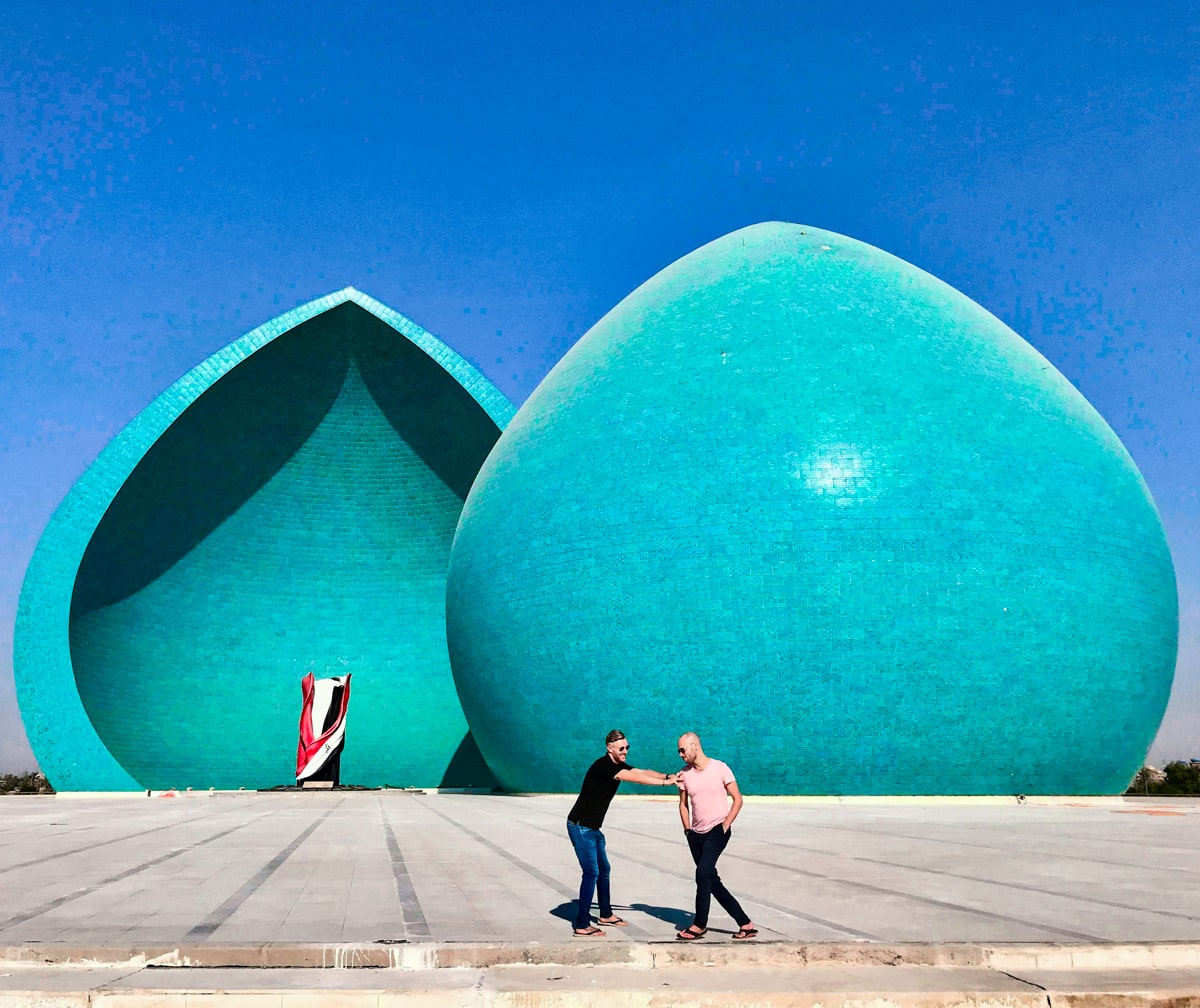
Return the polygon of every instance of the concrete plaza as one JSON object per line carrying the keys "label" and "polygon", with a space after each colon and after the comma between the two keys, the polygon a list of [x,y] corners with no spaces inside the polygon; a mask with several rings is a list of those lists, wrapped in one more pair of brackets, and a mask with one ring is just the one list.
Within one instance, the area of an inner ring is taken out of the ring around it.
{"label": "concrete plaza", "polygon": [[[1049,803],[828,803],[750,798],[720,864],[722,876],[761,929],[756,942],[732,944],[733,925],[715,905],[709,936],[691,945],[674,941],[675,930],[691,921],[692,869],[672,798],[618,797],[605,822],[618,911],[630,924],[596,940],[569,937],[579,871],[563,827],[570,796],[465,795],[384,791],[108,797],[15,797],[0,801],[0,1004],[26,1005],[54,990],[88,996],[148,990],[165,996],[254,990],[273,1005],[335,989],[357,1004],[383,1004],[381,991],[417,990],[424,1003],[504,1003],[505,990],[527,1005],[573,990],[641,992],[674,983],[675,1003],[776,1003],[784,991],[795,1003],[850,1003],[848,991],[881,1002],[961,1003],[963,996],[1045,1006],[1047,991],[1106,992],[1169,988],[1172,998],[1200,993],[1200,803],[1080,798]],[[382,971],[246,969],[230,973],[229,967],[327,966],[384,966]],[[204,969],[146,972],[147,962]],[[54,966],[83,961],[93,969],[55,972]],[[530,966],[558,963],[549,980]]]}
{"label": "concrete plaza", "polygon": [[[7,798],[0,802],[0,944],[68,942],[103,945],[150,943],[465,941],[545,942],[569,937],[579,871],[563,826],[571,797],[464,795],[380,791],[361,792],[188,795],[176,797]],[[720,864],[723,878],[759,926],[763,938],[810,942],[1200,942],[1200,804],[1083,799],[1061,804],[821,804],[750,798]],[[692,869],[673,799],[618,796],[605,821],[616,902],[630,927],[611,931],[607,940],[663,941],[691,920]],[[726,938],[734,926],[714,904],[712,938]]]}

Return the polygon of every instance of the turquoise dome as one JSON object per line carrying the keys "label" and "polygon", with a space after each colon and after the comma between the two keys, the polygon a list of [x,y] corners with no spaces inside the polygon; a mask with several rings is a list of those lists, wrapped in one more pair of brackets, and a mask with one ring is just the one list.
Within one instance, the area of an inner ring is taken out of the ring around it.
{"label": "turquoise dome", "polygon": [[1149,748],[1168,699],[1176,653],[1177,607],[1173,569],[1161,523],[1143,480],[1115,434],[1072,385],[1026,342],[966,296],[909,264],[846,236],[799,225],[768,222],[727,235],[672,264],[624,299],[571,349],[514,417],[483,466],[463,508],[450,559],[447,610],[450,657],[461,702],[481,751],[504,786],[521,790],[571,791],[610,727],[630,735],[634,764],[670,769],[679,732],[700,732],[707,751],[732,764],[746,792],[878,794],[1111,793],[1124,788]]}
{"label": "turquoise dome", "polygon": [[48,525],[29,567],[19,605],[14,662],[21,711],[37,761],[58,790],[267,787],[294,782],[302,676],[354,674],[341,780],[360,785],[489,785],[494,783],[469,734],[451,677],[444,633],[445,571],[458,514],[473,478],[512,412],[512,405],[474,368],[424,329],[351,287],[293,310],[247,334],[193,369],[134,418],[76,483]]}

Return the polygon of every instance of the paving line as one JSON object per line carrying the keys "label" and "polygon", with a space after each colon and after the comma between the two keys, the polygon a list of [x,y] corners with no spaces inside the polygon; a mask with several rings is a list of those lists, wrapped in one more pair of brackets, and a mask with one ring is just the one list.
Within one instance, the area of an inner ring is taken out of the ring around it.
{"label": "paving line", "polygon": [[91,885],[55,899],[37,908],[11,916],[2,926],[5,931],[50,911],[71,901],[91,894],[106,886],[125,879],[151,868],[155,867],[183,854],[209,844],[239,830],[254,824],[264,816],[259,816],[249,822],[241,822],[202,841],[178,848],[158,857],[104,879]]}
{"label": "paving line", "polygon": [[[1185,855],[1194,856],[1196,852],[1194,848],[1162,844],[1155,840],[1150,840],[1146,838],[1136,839],[1128,839],[1114,838],[1083,834],[1056,833],[1054,838],[1066,840],[1079,840],[1090,843],[1118,845],[1124,847],[1131,847],[1138,851],[1145,852],[1149,847],[1160,853],[1174,853]],[[1130,868],[1140,869],[1145,866],[1136,862],[1128,864]]]}
{"label": "paving line", "polygon": [[[1101,942],[1105,940],[1101,937],[993,912],[918,895],[903,890],[893,889],[804,869],[791,865],[783,865],[731,851],[726,857],[838,884],[843,884],[879,894],[897,896],[943,909],[948,909],[996,920],[1024,925],[1078,940]],[[624,832],[645,838],[667,842],[663,837],[618,827],[613,832]],[[847,927],[798,914],[796,911],[783,909],[790,914],[845,931]],[[857,936],[863,937],[867,940],[879,941],[883,939],[876,936],[853,932]],[[764,900],[756,901],[775,910],[780,908]],[[836,857],[848,857],[854,860],[860,860],[851,855],[826,855]],[[1002,886],[1007,884],[984,879],[979,880]],[[1086,897],[1068,896],[1067,898],[1087,901]],[[550,833],[546,827],[534,827]],[[780,846],[795,846],[781,842]],[[918,871],[927,871],[927,869],[912,869]]]}
{"label": "paving line", "polygon": [[1074,900],[1113,908],[1163,916],[1190,921],[1200,920],[1200,917],[1167,910],[1159,910],[1088,896],[1048,889],[1013,881],[1006,881],[925,867],[911,865],[869,857],[822,850],[784,841],[772,841],[773,845],[839,859],[843,859],[893,868],[980,883],[1042,895]]}
{"label": "paving line", "polygon": [[[1146,837],[1136,838],[1109,837],[1086,832],[1074,833],[1054,832],[1054,838],[1060,840],[1079,840],[1091,843],[1116,845],[1122,847],[1132,847],[1143,852],[1151,845],[1157,851],[1184,854],[1195,854],[1195,849],[1184,846],[1177,846],[1156,842],[1151,843]],[[1138,822],[1125,820],[1126,829],[1134,829],[1148,825],[1144,821]],[[1087,823],[1075,823],[1072,828],[1084,828]],[[1135,861],[1130,867],[1139,868],[1143,866]],[[1160,821],[1153,825],[1164,827],[1168,825]],[[1113,814],[1121,810],[1109,809],[1109,814]],[[1175,827],[1181,825],[1172,822],[1170,826]]]}
{"label": "paving line", "polygon": [[[790,917],[818,925],[850,938],[867,941],[879,942],[885,940],[879,936],[800,911],[757,896],[745,896],[744,900],[767,908]],[[665,868],[660,864],[642,860],[623,853],[623,860],[684,881],[694,883],[694,873],[682,873]],[[622,832],[667,842],[664,838],[619,828],[613,832]],[[557,832],[546,827],[534,825],[526,822],[529,827],[540,831],[553,834]]]}
{"label": "paving line", "polygon": [[[881,831],[808,822],[795,823],[797,828],[826,830],[890,839],[912,840],[1000,852],[1016,856],[1021,856],[1008,847],[968,841]],[[1044,857],[1051,857],[1123,868],[1143,872],[1148,870],[1164,872],[1173,875],[1180,873],[1200,875],[1200,869],[1148,865],[1143,862],[1116,861],[1066,853],[1041,851],[1028,848],[1023,853]],[[1194,850],[1179,848],[1167,848],[1191,855],[1195,854]],[[1091,838],[1091,842],[1120,842],[1095,838]],[[1142,845],[1144,851],[1148,845]],[[1155,846],[1155,850],[1164,850]],[[1063,835],[1056,834],[1056,839]]]}
{"label": "paving line", "polygon": [[[725,857],[837,884],[841,884],[880,894],[897,896],[940,908],[1022,925],[1080,940],[1102,942],[1102,937],[1070,930],[918,895],[902,890],[893,889],[804,869],[791,865],[783,865],[730,851]],[[872,941],[883,941],[883,938],[796,911],[757,897],[747,897],[762,905],[814,923],[833,928],[850,936]],[[614,832],[623,832],[644,838],[668,842],[664,837],[617,826]],[[648,864],[626,856],[626,860],[643,865]],[[545,827],[531,826],[545,832],[553,832]]]}
{"label": "paving line", "polygon": [[144,836],[204,819],[213,819],[212,815],[207,813],[189,818],[177,820],[171,823],[143,830],[69,850],[47,855],[10,865],[0,867],[0,874],[52,861],[80,853],[93,851],[99,848],[133,839],[139,839]]}
{"label": "paving line", "polygon": [[431,937],[429,926],[418,898],[405,862],[381,799],[376,798],[392,869],[395,891],[401,910],[401,915],[405,938],[427,939]]}
{"label": "paving line", "polygon": [[330,817],[347,800],[343,798],[318,819],[307,827],[285,848],[277,854],[235,892],[220,904],[205,920],[188,931],[184,939],[203,939],[211,936],[213,932],[229,919],[235,911],[269,879],[316,829]]}
{"label": "paving line", "polygon": [[[879,886],[860,881],[800,868],[794,865],[785,865],[733,852],[725,857],[837,884],[841,884],[878,894],[896,896],[943,909],[948,909],[996,920],[1024,925],[1078,940],[1101,942],[1105,940],[1099,936],[1043,924],[1019,918],[923,896],[903,890]],[[663,838],[633,830],[626,829],[622,831],[645,838],[663,840]],[[883,941],[879,936],[866,936],[868,940]]]}
{"label": "paving line", "polygon": [[951,902],[918,895],[905,891],[805,870],[797,867],[734,854],[734,858],[759,865],[818,879],[847,885],[877,894],[897,896],[927,905],[1000,921],[1019,924],[1074,939],[1091,942],[1106,942],[1104,938],[1096,935],[1071,930]]}
{"label": "paving line", "polygon": [[[562,881],[546,874],[539,869],[513,854],[507,849],[480,835],[456,820],[422,802],[427,809],[536,879],[552,891],[562,891]],[[649,937],[648,931],[631,922],[627,922],[628,933]]]}

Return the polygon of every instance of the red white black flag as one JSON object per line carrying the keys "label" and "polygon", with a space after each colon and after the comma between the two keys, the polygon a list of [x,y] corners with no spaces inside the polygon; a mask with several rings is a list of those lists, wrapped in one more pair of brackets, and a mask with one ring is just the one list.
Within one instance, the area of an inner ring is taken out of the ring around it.
{"label": "red white black flag", "polygon": [[340,758],[345,739],[345,719],[349,701],[351,675],[316,680],[311,672],[302,679],[303,707],[300,720],[296,778],[298,784],[305,781],[328,780],[338,785],[340,776]]}

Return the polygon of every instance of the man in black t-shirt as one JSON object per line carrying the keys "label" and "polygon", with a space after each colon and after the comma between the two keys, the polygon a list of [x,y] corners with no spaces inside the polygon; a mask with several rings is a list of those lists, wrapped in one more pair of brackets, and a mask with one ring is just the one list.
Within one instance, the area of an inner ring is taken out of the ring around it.
{"label": "man in black t-shirt", "polygon": [[600,913],[599,924],[621,927],[627,923],[614,914],[611,903],[610,886],[610,867],[605,848],[605,839],[601,829],[605,815],[621,781],[650,785],[675,785],[677,775],[633,768],[626,763],[629,744],[623,732],[613,729],[606,737],[606,754],[595,761],[586,772],[578,797],[568,815],[567,830],[579,861],[582,872],[577,912],[573,934],[582,937],[604,936],[603,930],[592,925],[590,913],[593,893],[597,893]]}

